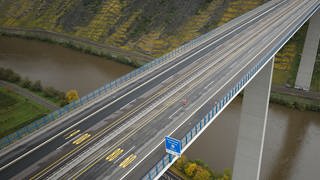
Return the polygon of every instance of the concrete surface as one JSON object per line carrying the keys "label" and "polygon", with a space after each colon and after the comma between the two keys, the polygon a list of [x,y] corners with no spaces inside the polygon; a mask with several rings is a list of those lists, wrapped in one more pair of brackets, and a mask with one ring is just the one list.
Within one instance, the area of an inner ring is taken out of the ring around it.
{"label": "concrete surface", "polygon": [[236,152],[233,170],[233,180],[250,180],[259,179],[263,147],[265,134],[265,130],[267,121],[267,117],[272,79],[274,57],[263,69],[247,86],[244,91],[244,97],[243,99],[241,117]]}
{"label": "concrete surface", "polygon": [[304,90],[309,91],[311,83],[314,66],[316,60],[319,43],[320,37],[320,10],[319,10],[311,17],[310,21],[306,38],[303,51],[299,68],[295,84],[295,88]]}

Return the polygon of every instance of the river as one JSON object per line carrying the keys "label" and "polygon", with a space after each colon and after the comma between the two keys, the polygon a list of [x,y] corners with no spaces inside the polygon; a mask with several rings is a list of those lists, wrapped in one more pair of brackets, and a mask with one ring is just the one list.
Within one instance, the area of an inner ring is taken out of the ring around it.
{"label": "river", "polygon": [[[300,180],[319,179],[320,155],[320,113],[312,112],[302,112],[274,104],[270,104],[263,155],[261,171],[261,179],[272,180],[281,180],[285,179]],[[199,138],[186,152],[187,157],[194,159],[203,159],[211,168],[221,172],[226,168],[233,166],[234,156],[236,148],[237,134],[240,121],[241,103],[241,99],[237,97],[231,104]]]}
{"label": "river", "polygon": [[[9,67],[23,76],[27,76],[32,80],[41,80],[44,86],[53,86],[58,89],[64,91],[74,88],[78,90],[81,96],[93,90],[107,82],[120,76],[132,70],[133,68],[97,57],[88,55],[56,45],[35,41],[26,40],[15,38],[0,37],[0,67]],[[318,179],[319,175],[320,159],[320,113],[308,112],[302,112],[289,109],[279,105],[271,104],[269,111],[261,174],[261,179],[291,179],[295,180],[302,179]],[[192,146],[191,145],[186,154],[190,159],[203,159],[209,166],[217,171],[221,171],[226,168],[231,168],[233,163],[237,137],[241,107],[241,100],[239,97],[230,105]]]}
{"label": "river", "polygon": [[81,96],[86,94],[108,82],[116,78],[133,70],[133,68],[113,61],[107,60],[103,58],[81,53],[77,51],[66,48],[53,44],[16,38],[11,38],[0,36],[0,66],[12,69],[23,77],[27,77],[32,80],[41,80],[41,83],[45,86],[52,86],[59,90],[66,92],[71,89],[76,89]]}

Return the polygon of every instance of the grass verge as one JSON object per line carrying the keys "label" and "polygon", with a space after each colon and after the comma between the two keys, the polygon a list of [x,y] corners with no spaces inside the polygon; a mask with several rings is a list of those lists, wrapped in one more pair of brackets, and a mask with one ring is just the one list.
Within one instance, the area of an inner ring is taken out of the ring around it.
{"label": "grass verge", "polygon": [[11,91],[4,88],[0,87],[0,100],[1,98],[0,105],[0,138],[12,133],[39,118],[45,115],[49,112],[49,110],[23,97]]}
{"label": "grass verge", "polygon": [[320,102],[317,100],[309,99],[295,96],[281,93],[273,92],[271,93],[270,102],[273,103],[279,104],[293,109],[297,109],[301,111],[305,111],[306,110],[311,111],[320,112]]}

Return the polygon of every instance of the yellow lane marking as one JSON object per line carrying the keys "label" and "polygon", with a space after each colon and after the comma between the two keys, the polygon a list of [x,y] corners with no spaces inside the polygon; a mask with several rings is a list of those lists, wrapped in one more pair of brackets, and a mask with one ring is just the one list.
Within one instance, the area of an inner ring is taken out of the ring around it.
{"label": "yellow lane marking", "polygon": [[106,157],[106,161],[107,160],[110,162],[117,158],[120,154],[122,154],[124,150],[120,148],[117,148],[113,153]]}
{"label": "yellow lane marking", "polygon": [[77,145],[81,143],[87,139],[91,136],[89,133],[86,133],[84,134],[77,139],[78,140],[73,141],[73,144]]}
{"label": "yellow lane marking", "polygon": [[[137,132],[146,125],[147,125],[147,123],[151,121],[168,108],[168,107],[173,104],[169,104],[165,106],[164,106],[159,109],[159,111],[151,111],[151,113],[148,117],[148,118],[141,122],[139,127],[130,132],[119,141],[118,142],[118,143],[113,145],[110,149],[114,147],[119,145],[124,142],[132,135]],[[186,89],[186,91],[181,94],[182,93],[177,93],[178,95],[173,98],[175,100],[172,100],[172,98],[169,98],[168,101],[173,103],[177,101],[177,100],[185,95],[190,90],[198,84],[199,83],[196,83]],[[74,177],[71,179],[76,179],[91,168],[96,164],[103,158],[100,158],[98,159],[92,163],[87,167],[81,171]],[[204,76],[196,78],[201,80],[206,78],[210,75],[206,75]],[[195,82],[199,82],[201,81],[197,81]],[[219,68],[218,66],[217,68]]]}
{"label": "yellow lane marking", "polygon": [[77,131],[72,131],[69,135],[65,135],[68,136],[64,139],[68,139],[76,135],[81,131],[79,130],[75,130]]}
{"label": "yellow lane marking", "polygon": [[[168,86],[167,86],[161,90],[157,93],[153,95],[145,101],[133,109],[128,112],[129,113],[124,116],[123,116],[117,120],[110,124],[106,127],[100,131],[96,134],[92,136],[86,140],[86,143],[92,140],[93,138],[101,136],[104,132],[111,128],[118,123],[120,123],[128,117],[139,110],[140,108],[149,102],[152,101],[168,89],[174,86],[180,82],[180,80],[184,78],[189,76],[189,74],[194,72],[201,68],[202,67],[201,65],[205,64],[206,61],[202,61],[204,62],[200,64],[196,67],[187,73],[179,77],[180,78],[176,80]],[[42,170],[32,177],[30,178],[33,179],[34,179],[40,176],[52,167],[54,166],[64,159],[68,156],[75,152],[85,145],[85,143],[82,143],[82,144],[73,149],[69,152],[63,156],[59,158],[59,159],[48,166],[44,169]],[[94,164],[91,166],[90,165],[88,169],[93,166]],[[82,173],[85,172],[84,170]]]}
{"label": "yellow lane marking", "polygon": [[[188,71],[190,72],[179,77],[179,79],[178,79],[165,88],[164,88],[157,93],[151,96],[148,100],[143,103],[139,105],[134,109],[133,109],[127,114],[106,127],[106,128],[102,130],[87,140],[86,142],[88,142],[94,138],[99,136],[107,130],[112,128],[113,126],[119,122],[123,121],[126,118],[132,114],[138,111],[140,107],[141,107],[149,102],[153,100],[159,95],[168,89],[174,86],[180,82],[179,80],[189,76],[189,73],[191,73],[194,71],[196,71],[202,67],[201,64],[199,66],[191,70],[194,70],[192,71]],[[69,155],[70,155],[85,145],[83,142],[81,145],[76,148],[72,150],[68,153],[63,156],[41,171],[31,178],[31,179],[35,179],[36,178],[61,161]],[[90,165],[78,174],[74,179],[75,179],[85,172],[97,163],[99,161],[97,161]],[[129,136],[135,133],[135,131],[132,131],[134,132],[130,133],[122,139],[123,140],[117,144],[119,144],[123,143]],[[162,108],[160,112],[153,117],[155,117],[161,113],[166,108]],[[220,66],[223,66],[225,64],[220,64]],[[205,64],[205,61],[203,61],[203,64]],[[204,76],[200,79],[202,79],[206,76]],[[178,97],[174,99],[178,99],[180,97]],[[149,119],[152,120],[152,118]],[[215,67],[216,70],[219,66],[216,69]]]}
{"label": "yellow lane marking", "polygon": [[[165,87],[159,91],[155,94],[153,94],[150,98],[139,105],[133,109],[128,112],[125,116],[123,116],[117,120],[110,124],[106,127],[96,134],[92,136],[88,139],[85,141],[87,142],[91,141],[93,138],[98,137],[104,133],[106,131],[110,129],[118,123],[120,123],[128,117],[138,111],[141,107],[157,98],[158,97],[168,89],[174,86],[180,82],[179,80],[184,78],[188,76],[188,74],[185,74],[181,76],[176,81]],[[29,179],[31,179],[31,180],[35,179],[43,174],[47,171],[52,167],[59,163],[59,162],[63,160],[68,156],[75,152],[85,145],[85,143],[82,143],[82,144],[73,149],[69,152],[61,157],[56,161],[51,164],[44,169],[39,172]],[[200,67],[192,69],[195,71],[199,69],[197,68],[202,68]],[[192,71],[188,73],[192,73],[194,71]]]}
{"label": "yellow lane marking", "polygon": [[[126,139],[139,130],[139,128],[138,128],[134,130],[121,139],[118,143],[112,146],[113,148],[115,145],[119,145],[125,141]],[[75,179],[85,172],[93,166],[103,158],[99,159],[94,162],[86,168],[83,170],[78,174],[76,176],[74,179]],[[140,126],[140,128],[144,127],[144,126],[146,122],[153,120],[151,119],[157,116],[167,108],[168,107],[165,107],[161,108],[160,112],[152,116],[149,120],[145,121],[142,122],[142,126]],[[211,71],[216,70],[228,63],[230,61],[227,61],[220,64],[216,67],[213,66],[207,70],[205,71]],[[195,83],[190,86],[192,87],[188,87],[186,91],[181,94],[184,95],[190,90],[195,87],[195,86],[200,83]],[[192,81],[194,81],[200,78],[200,80],[201,80],[208,77],[211,74],[209,73],[204,73],[206,74],[202,77],[199,77]],[[182,96],[174,98],[176,100]],[[234,52],[235,50],[231,51]],[[165,104],[168,105],[170,104]],[[199,80],[198,82],[200,82]],[[179,92],[178,94],[180,94]]]}
{"label": "yellow lane marking", "polygon": [[[168,98],[167,102],[171,102],[169,103],[165,103],[165,105],[160,108],[159,111],[153,111],[149,112],[151,113],[148,117],[148,119],[146,119],[140,123],[143,126],[140,126],[132,131],[122,138],[121,139],[118,143],[113,145],[110,149],[115,147],[126,141],[130,136],[137,132],[149,122],[154,118],[155,118],[164,111],[171,105],[176,102],[177,102],[178,99],[181,98],[189,92],[189,90],[193,89],[196,86],[204,79],[210,76],[210,73],[206,73],[204,76],[200,76],[193,80],[193,81],[197,82],[189,86],[182,92],[177,92],[178,95],[173,97],[174,98]],[[87,167],[78,173],[73,179],[76,179],[92,167],[100,161],[104,157],[100,158],[95,161]],[[224,65],[228,63],[228,60],[227,62],[223,62],[223,63],[216,67],[209,68],[207,71],[212,71],[218,69]]]}
{"label": "yellow lane marking", "polygon": [[121,162],[119,166],[123,168],[127,167],[127,166],[133,162],[137,157],[136,155],[132,154],[130,156],[125,159],[125,160]]}

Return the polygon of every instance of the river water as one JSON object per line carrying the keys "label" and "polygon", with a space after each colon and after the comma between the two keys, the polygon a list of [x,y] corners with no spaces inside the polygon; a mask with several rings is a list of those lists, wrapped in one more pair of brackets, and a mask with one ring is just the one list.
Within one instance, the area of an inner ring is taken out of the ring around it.
{"label": "river water", "polygon": [[[272,180],[280,180],[287,179],[298,180],[305,179],[303,180],[319,179],[320,171],[320,113],[310,112],[302,112],[274,104],[270,104],[263,155],[261,171],[261,179]],[[241,99],[238,98],[222,113],[187,151],[186,156],[192,159],[203,159],[211,168],[221,172],[226,168],[233,166],[234,156],[236,148],[237,134],[240,121],[241,103]]]}
{"label": "river water", "polygon": [[133,70],[133,68],[128,66],[98,57],[81,53],[77,51],[61,47],[61,46],[52,44],[15,38],[11,38],[0,36],[0,66],[12,69],[24,77],[26,76],[32,80],[40,80],[44,86],[52,86],[65,92],[71,89],[76,89],[81,96],[86,94],[108,82],[116,78]]}
{"label": "river water", "polygon": [[[88,55],[58,46],[41,42],[12,38],[0,37],[0,67],[9,67],[23,76],[27,76],[32,80],[40,80],[46,86],[53,86],[58,89],[65,91],[74,88],[78,90],[81,96],[93,90],[107,82],[116,78],[132,70],[133,68],[97,57]],[[295,180],[306,179],[319,179],[320,171],[320,113],[295,111],[278,105],[271,104],[269,111],[261,174],[261,179],[291,179]],[[241,107],[241,99],[236,99],[199,138],[188,150],[185,154],[192,159],[203,159],[209,166],[217,171],[221,171],[226,168],[232,168],[234,159]]]}

